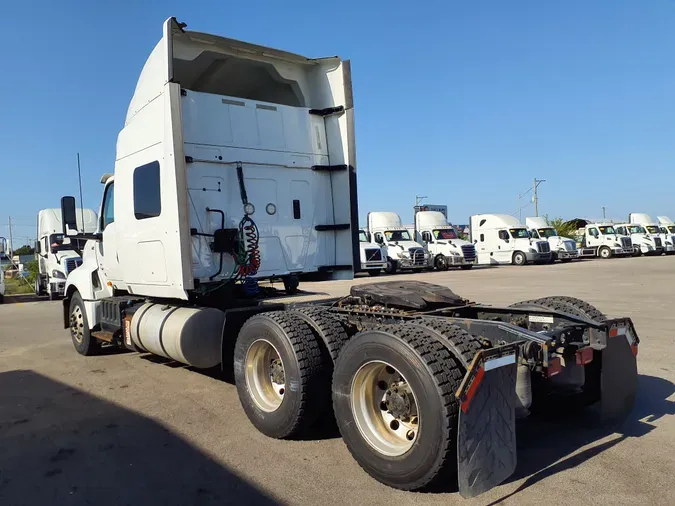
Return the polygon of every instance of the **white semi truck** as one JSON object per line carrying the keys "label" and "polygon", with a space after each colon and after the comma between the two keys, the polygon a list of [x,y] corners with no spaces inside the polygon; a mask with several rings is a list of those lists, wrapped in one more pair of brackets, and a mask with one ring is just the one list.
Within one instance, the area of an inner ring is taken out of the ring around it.
{"label": "white semi truck", "polygon": [[463,269],[471,269],[477,262],[475,246],[470,242],[460,239],[454,227],[448,224],[446,216],[442,212],[436,211],[420,211],[415,214],[414,237],[417,242],[423,244],[430,256],[431,265],[438,270],[446,270],[450,267],[459,267]]}
{"label": "white semi truck", "polygon": [[[38,264],[38,272],[36,276],[34,290],[37,295],[48,295],[51,301],[63,295],[67,276],[83,262],[77,250],[77,246],[64,236],[60,208],[51,208],[38,211],[37,220],[37,237],[35,249],[35,253]],[[77,230],[86,234],[96,232],[98,218],[96,212],[90,209],[82,209],[76,208]]]}
{"label": "white semi truck", "polygon": [[634,251],[633,243],[630,237],[624,236],[617,233],[614,224],[610,223],[592,223],[586,222],[585,226],[578,229],[577,235],[580,239],[579,243],[579,255],[582,257],[596,257],[607,259],[613,256],[626,256],[633,255]]}
{"label": "white semi truck", "polygon": [[515,217],[501,214],[481,214],[470,217],[470,239],[476,247],[478,263],[486,265],[497,264],[503,264],[524,265],[528,263],[549,263],[552,259],[551,249],[548,240],[536,240],[531,237],[526,226],[520,223]]}
{"label": "white semi truck", "polygon": [[568,262],[571,260],[579,258],[579,252],[576,245],[576,241],[569,238],[559,236],[557,231],[546,222],[545,218],[541,217],[526,217],[526,224],[529,230],[531,236],[535,239],[539,239],[548,241],[552,252],[553,260],[559,259],[562,262]]}
{"label": "white semi truck", "polygon": [[656,216],[659,223],[662,234],[664,234],[672,242],[675,248],[675,223],[667,216]]}
{"label": "white semi truck", "polygon": [[661,225],[658,221],[653,221],[649,215],[644,213],[629,213],[629,222],[632,224],[637,224],[642,226],[653,241],[655,250],[659,251],[656,243],[660,242],[662,246],[662,252],[668,255],[675,253],[673,237],[669,231],[663,231]]}
{"label": "white semi truck", "polygon": [[387,265],[387,250],[371,240],[367,231],[362,229],[359,233],[360,263],[361,271],[366,272],[372,276],[376,276],[380,275]]}
{"label": "white semi truck", "polygon": [[613,226],[618,234],[625,237],[630,237],[634,247],[634,251],[635,255],[642,255],[657,256],[664,254],[664,249],[662,241],[660,237],[660,228],[659,235],[651,235],[642,225],[630,223],[620,223]]}
{"label": "white semi truck", "polygon": [[387,250],[387,265],[385,270],[389,275],[401,270],[423,270],[430,266],[430,256],[421,244],[414,240],[409,230],[403,225],[399,215],[393,212],[371,212],[367,214],[368,232],[372,235],[373,241]]}
{"label": "white semi truck", "polygon": [[171,17],[141,74],[117,146],[115,173],[105,177],[98,230],[92,234],[78,233],[74,197],[62,198],[64,234],[74,241],[85,240],[82,265],[67,277],[62,320],[78,353],[89,356],[108,346],[161,356],[197,368],[221,367],[225,376],[233,375],[244,412],[259,431],[273,438],[307,437],[310,427],[332,411],[348,450],[365,471],[380,482],[406,491],[456,484],[464,497],[475,497],[508,478],[516,466],[516,413],[575,388],[584,404],[598,403],[605,417],[621,416],[631,409],[637,388],[637,334],[630,318],[608,319],[588,303],[569,297],[547,297],[499,308],[470,302],[445,287],[410,280],[353,285],[348,296],[312,304],[263,298],[269,292],[251,290],[256,279],[322,272],[332,279],[350,279],[359,260],[353,109],[349,63],[338,58],[311,59],[265,47],[191,31]]}

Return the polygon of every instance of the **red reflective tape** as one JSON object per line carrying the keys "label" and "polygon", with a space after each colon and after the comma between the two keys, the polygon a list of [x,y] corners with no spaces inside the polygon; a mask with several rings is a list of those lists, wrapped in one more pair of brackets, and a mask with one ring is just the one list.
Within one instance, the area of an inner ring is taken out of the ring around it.
{"label": "red reflective tape", "polygon": [[616,337],[618,334],[618,328],[616,327],[609,329],[609,337]]}
{"label": "red reflective tape", "polygon": [[562,366],[561,359],[558,357],[554,357],[549,360],[549,364],[547,368],[547,377],[551,377],[561,372]]}
{"label": "red reflective tape", "polygon": [[477,371],[474,379],[466,394],[461,403],[461,408],[464,413],[466,413],[473,398],[484,375],[484,370],[482,366]]}
{"label": "red reflective tape", "polygon": [[638,355],[638,345],[636,344],[632,344],[631,347],[632,351],[635,357],[636,356]]}
{"label": "red reflective tape", "polygon": [[585,365],[589,363],[593,360],[593,348],[589,347],[584,348],[580,349],[576,352],[576,361],[577,365]]}

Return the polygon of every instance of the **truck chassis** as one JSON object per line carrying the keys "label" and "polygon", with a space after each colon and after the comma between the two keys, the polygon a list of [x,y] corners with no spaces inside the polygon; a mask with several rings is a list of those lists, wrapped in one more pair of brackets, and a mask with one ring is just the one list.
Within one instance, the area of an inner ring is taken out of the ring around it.
{"label": "truck chassis", "polygon": [[[424,490],[450,484],[465,497],[475,497],[510,477],[516,466],[515,420],[561,399],[573,400],[576,405],[598,404],[603,418],[615,418],[631,411],[637,387],[636,357],[639,340],[630,318],[608,319],[589,303],[570,297],[548,297],[501,307],[482,305],[463,299],[445,287],[413,281],[355,285],[347,297],[311,304],[287,304],[252,301],[225,310],[219,361],[225,374],[233,373],[241,403],[253,426],[271,438],[296,438],[314,424],[325,423],[332,393],[332,411],[346,446],[362,468],[381,483],[404,490]],[[75,291],[64,300],[64,328],[69,328],[76,350],[85,356],[99,352],[103,343],[143,353],[147,352],[135,333],[138,309],[148,305],[147,300],[127,295],[101,300],[101,323],[89,329],[81,297]]]}

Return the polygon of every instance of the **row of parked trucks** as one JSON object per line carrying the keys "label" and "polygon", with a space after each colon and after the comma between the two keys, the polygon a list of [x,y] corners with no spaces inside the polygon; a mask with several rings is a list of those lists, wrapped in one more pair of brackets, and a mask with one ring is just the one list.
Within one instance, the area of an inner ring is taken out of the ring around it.
{"label": "row of parked trucks", "polygon": [[498,307],[472,302],[439,285],[399,280],[352,285],[348,296],[308,303],[247,291],[251,281],[323,272],[329,279],[351,279],[363,262],[398,270],[457,265],[468,268],[478,262],[546,261],[554,251],[562,261],[569,251],[565,239],[537,226],[538,239],[512,218],[501,215],[472,216],[471,240],[462,242],[444,217],[417,214],[412,233],[394,213],[370,213],[367,233],[359,234],[352,88],[349,62],[336,57],[314,59],[188,29],[171,17],[141,73],[118,139],[114,174],[102,177],[103,194],[95,232],[79,224],[73,196],[61,198],[62,237],[83,260],[80,266],[68,273],[63,294],[63,323],[78,354],[89,356],[108,348],[155,355],[200,369],[218,367],[235,382],[243,410],[257,430],[275,439],[307,437],[315,425],[333,420],[354,460],[377,481],[406,491],[454,487],[466,498],[480,494],[510,477],[516,466],[516,419],[560,406],[563,399],[597,407],[603,419],[625,416],[632,408],[637,389],[638,336],[630,317],[609,318],[583,300],[561,296],[532,299]]}
{"label": "row of parked trucks", "polygon": [[415,214],[414,226],[404,226],[396,212],[372,212],[368,214],[368,228],[360,230],[361,270],[375,276],[384,271],[392,275],[398,271],[431,269],[446,270],[451,267],[469,269],[478,264],[483,265],[550,263],[558,260],[564,263],[575,259],[596,257],[605,259],[613,257],[670,254],[675,253],[675,224],[666,216],[659,216],[657,222],[652,221],[649,215],[642,213],[630,213],[628,222],[624,223],[578,221],[579,227],[574,238],[563,237],[541,217],[527,217],[524,225],[514,217],[502,214],[482,214],[471,216],[469,240],[462,240],[457,230],[448,223],[444,214],[437,211],[420,211]]}

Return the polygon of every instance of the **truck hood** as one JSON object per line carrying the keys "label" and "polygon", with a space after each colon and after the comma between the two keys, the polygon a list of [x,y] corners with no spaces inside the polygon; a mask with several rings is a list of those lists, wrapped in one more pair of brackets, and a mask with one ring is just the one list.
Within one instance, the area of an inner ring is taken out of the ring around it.
{"label": "truck hood", "polygon": [[567,241],[574,243],[576,248],[576,243],[577,242],[572,239],[565,237],[559,236],[556,236],[552,237],[548,237],[547,239],[552,249],[555,248],[564,248],[564,243]]}
{"label": "truck hood", "polygon": [[78,254],[73,251],[68,250],[64,251],[60,251],[53,255],[49,254],[46,264],[50,272],[55,269],[61,271],[65,273],[66,268],[65,265],[66,260],[73,258],[80,258]]}
{"label": "truck hood", "polygon": [[360,242],[359,245],[361,251],[365,251],[367,249],[381,249],[380,245],[376,243],[370,243]]}
{"label": "truck hood", "polygon": [[414,241],[399,241],[396,243],[387,243],[387,248],[394,250],[407,251],[411,248],[419,248],[423,249],[423,246],[418,243]]}
{"label": "truck hood", "polygon": [[447,245],[451,247],[456,245],[457,249],[461,249],[462,246],[467,245],[473,245],[472,243],[461,239],[455,239],[451,240],[441,240],[436,242],[436,244]]}

